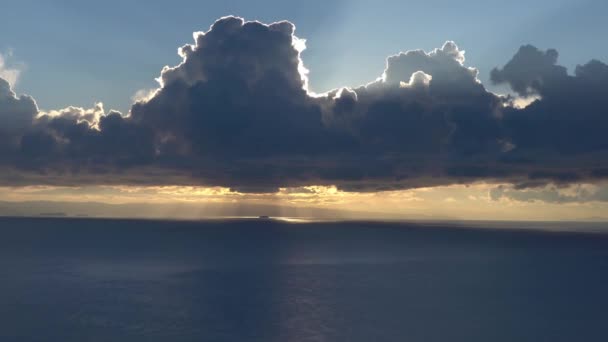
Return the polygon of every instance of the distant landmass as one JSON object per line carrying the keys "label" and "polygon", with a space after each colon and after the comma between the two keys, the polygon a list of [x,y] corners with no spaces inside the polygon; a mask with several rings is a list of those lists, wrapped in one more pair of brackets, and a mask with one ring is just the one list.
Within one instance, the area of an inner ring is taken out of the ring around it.
{"label": "distant landmass", "polygon": [[[96,202],[71,202],[37,201],[16,202],[0,201],[0,216],[76,217],[137,218],[148,218],[161,219],[165,218],[188,219],[222,218],[231,217],[246,217],[264,219],[283,217],[327,219],[395,219],[404,218],[384,213],[366,212],[357,212],[345,210],[337,210],[322,208],[256,204],[234,203],[206,203],[202,204],[184,203],[151,204],[147,203],[112,204]],[[422,220],[426,217],[416,217]],[[450,219],[448,218],[436,218],[432,219]]]}
{"label": "distant landmass", "polygon": [[62,212],[53,212],[49,213],[40,213],[39,216],[48,217],[64,217],[69,216],[66,213]]}
{"label": "distant landmass", "polygon": [[[323,208],[241,203],[206,203],[202,204],[188,203],[142,203],[112,204],[97,202],[26,201],[21,202],[0,201],[0,216],[54,217],[95,218],[124,218],[147,219],[181,219],[190,220],[220,218],[255,218],[259,219],[286,218],[333,220],[379,220],[388,221],[392,220],[425,221],[470,221],[454,217],[422,214],[411,215],[377,212],[338,210]],[[569,221],[582,222],[607,222],[602,217],[582,217]]]}

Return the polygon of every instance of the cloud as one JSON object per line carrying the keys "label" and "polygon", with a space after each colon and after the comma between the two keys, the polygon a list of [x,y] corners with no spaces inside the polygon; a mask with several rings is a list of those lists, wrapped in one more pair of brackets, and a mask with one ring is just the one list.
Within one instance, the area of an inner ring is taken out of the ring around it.
{"label": "cloud", "polygon": [[[8,67],[6,63],[6,55],[0,53],[0,78],[3,79],[11,85],[14,86],[17,82],[20,76],[21,72],[21,68],[15,67]],[[8,58],[11,54],[9,51]]]}
{"label": "cloud", "polygon": [[608,185],[604,184],[599,185],[589,184],[578,184],[562,187],[558,187],[554,185],[549,185],[537,188],[519,189],[509,186],[501,185],[490,190],[489,195],[492,200],[497,201],[506,199],[507,200],[522,202],[541,202],[554,204],[573,203],[602,202],[608,202]]}
{"label": "cloud", "polygon": [[549,183],[564,184],[596,181],[608,177],[607,99],[603,94],[608,86],[608,66],[596,60],[577,67],[573,76],[557,63],[557,51],[524,46],[503,67],[492,70],[492,82],[508,84],[519,97],[532,100],[523,107],[521,99],[490,93],[477,78],[477,69],[466,66],[465,52],[451,41],[432,51],[412,50],[388,57],[385,70],[376,80],[358,87],[336,89],[323,94],[314,94],[308,90],[307,71],[301,56],[305,41],[295,36],[295,25],[285,21],[269,24],[248,22],[236,17],[222,17],[205,32],[194,32],[194,43],[180,47],[181,64],[161,70],[158,89],[139,93],[128,115],[105,110],[100,103],[89,109],[72,107],[40,113],[31,97],[14,95],[7,82],[0,83],[0,138],[11,142],[0,156],[1,184],[137,184],[222,186],[243,192],[273,192],[279,189],[317,185],[334,186],[347,191],[377,191],[480,182],[512,183],[519,189],[542,186]]}
{"label": "cloud", "polygon": [[[493,69],[491,76],[494,83],[507,83],[520,95],[539,96],[537,100],[520,110],[507,107],[503,124],[513,143],[522,152],[516,153],[523,157],[524,152],[530,155],[537,153],[542,154],[545,159],[553,159],[558,164],[572,158],[588,167],[593,163],[584,159],[605,158],[608,147],[606,132],[608,128],[608,116],[605,111],[608,106],[608,99],[605,95],[605,91],[608,87],[608,65],[596,60],[577,66],[573,75],[569,75],[564,67],[557,65],[558,52],[554,50],[542,51],[532,46],[528,45],[522,47],[512,59],[501,69]],[[585,177],[575,170],[568,170],[567,165],[555,166],[553,174],[575,173]]]}
{"label": "cloud", "polygon": [[3,157],[8,149],[15,148],[19,143],[20,136],[26,132],[31,127],[38,112],[38,109],[34,99],[26,95],[17,96],[12,90],[10,84],[5,80],[0,77],[0,151],[2,151],[0,158]]}
{"label": "cloud", "polygon": [[130,99],[134,102],[145,102],[151,99],[155,95],[156,91],[156,89],[141,89],[137,91],[136,91],[134,95]]}

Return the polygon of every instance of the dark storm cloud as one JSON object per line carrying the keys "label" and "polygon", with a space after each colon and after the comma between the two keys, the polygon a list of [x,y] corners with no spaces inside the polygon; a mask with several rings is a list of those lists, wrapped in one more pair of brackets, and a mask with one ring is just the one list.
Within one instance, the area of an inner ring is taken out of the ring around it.
{"label": "dark storm cloud", "polygon": [[11,89],[9,83],[5,80],[0,78],[0,145],[5,149],[10,147],[17,143],[16,139],[25,131],[30,128],[38,111],[35,101],[30,97],[26,95],[17,96]]}
{"label": "dark storm cloud", "polygon": [[[608,65],[596,60],[576,67],[573,75],[569,75],[565,68],[556,64],[558,55],[555,50],[541,51],[530,45],[521,48],[513,58],[501,69],[493,69],[491,76],[494,83],[507,83],[520,95],[539,95],[539,100],[522,110],[507,107],[503,124],[513,142],[520,150],[540,153],[547,157],[566,160],[577,155],[591,155],[599,152],[598,157],[605,156],[605,152],[608,148],[608,139],[606,134],[608,127]],[[557,169],[555,173],[564,173],[565,170]]]}
{"label": "dark storm cloud", "polygon": [[232,159],[273,157],[282,155],[305,154],[318,154],[322,147],[320,139],[323,132],[320,109],[317,101],[309,97],[303,87],[303,79],[298,71],[299,53],[293,46],[293,25],[284,21],[267,26],[256,22],[244,23],[241,19],[229,17],[216,22],[207,33],[195,33],[195,44],[182,47],[179,52],[184,58],[184,62],[175,68],[165,68],[160,77],[163,87],[150,101],[137,103],[132,108],[133,120],[154,128],[157,134],[168,138],[174,148],[178,147],[190,154],[207,158]]}
{"label": "dark storm cloud", "polygon": [[608,66],[596,60],[577,68],[573,76],[557,63],[557,51],[525,46],[502,68],[492,71],[493,82],[509,84],[517,96],[538,98],[526,108],[514,108],[515,98],[492,94],[478,81],[476,69],[465,66],[464,52],[452,41],[431,52],[411,51],[388,57],[384,75],[367,85],[333,90],[322,95],[308,92],[306,72],[300,56],[304,42],[294,36],[294,26],[287,21],[267,25],[228,16],[217,21],[207,32],[194,33],[194,44],[181,47],[182,64],[164,68],[159,79],[161,86],[150,99],[134,103],[129,116],[114,112],[105,113],[101,106],[88,110],[72,107],[52,113],[39,113],[34,101],[26,96],[17,97],[4,82],[0,84],[0,140],[13,142],[1,151],[4,184],[72,184],[85,183],[190,184],[227,186],[243,192],[266,192],[289,186],[334,184],[345,190],[374,191],[481,181],[514,183],[517,188],[538,187],[551,182],[561,184],[602,179],[608,174],[606,105],[608,84]]}

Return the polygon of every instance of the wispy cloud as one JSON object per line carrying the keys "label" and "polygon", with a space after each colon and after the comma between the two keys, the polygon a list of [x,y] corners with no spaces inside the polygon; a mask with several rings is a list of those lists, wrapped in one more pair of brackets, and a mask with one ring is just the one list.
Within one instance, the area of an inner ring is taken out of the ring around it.
{"label": "wispy cloud", "polygon": [[10,85],[14,87],[17,83],[21,74],[23,68],[23,64],[9,65],[10,60],[12,57],[12,50],[7,53],[0,53],[0,78],[6,80]]}

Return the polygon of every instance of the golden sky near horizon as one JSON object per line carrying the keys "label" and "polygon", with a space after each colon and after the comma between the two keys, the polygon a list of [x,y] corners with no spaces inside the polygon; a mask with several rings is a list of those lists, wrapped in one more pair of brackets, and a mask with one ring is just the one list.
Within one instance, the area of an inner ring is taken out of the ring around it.
{"label": "golden sky near horizon", "polygon": [[367,193],[345,192],[331,186],[314,186],[298,188],[282,188],[278,193],[258,194],[240,193],[219,187],[153,186],[144,187],[122,186],[56,187],[50,186],[0,187],[0,200],[13,202],[44,201],[79,203],[88,202],[98,202],[112,204],[137,203],[176,205],[187,204],[204,206],[208,204],[223,205],[266,205],[348,211],[355,217],[379,217],[411,219],[430,218],[521,220],[589,220],[608,219],[608,203],[606,187],[602,185],[581,184],[564,187],[547,186],[543,188],[516,190],[508,185],[479,183],[470,185],[457,185],[394,191]]}

